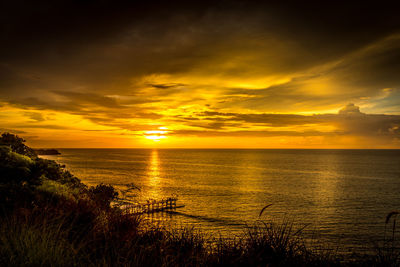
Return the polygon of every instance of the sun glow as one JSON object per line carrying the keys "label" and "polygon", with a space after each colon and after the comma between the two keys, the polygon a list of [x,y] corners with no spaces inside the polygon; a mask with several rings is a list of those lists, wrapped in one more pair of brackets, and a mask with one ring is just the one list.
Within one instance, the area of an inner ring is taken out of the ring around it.
{"label": "sun glow", "polygon": [[167,138],[166,134],[168,133],[167,128],[165,127],[159,127],[158,130],[153,130],[144,132],[144,137],[147,139],[151,140],[155,142],[158,142],[163,139]]}

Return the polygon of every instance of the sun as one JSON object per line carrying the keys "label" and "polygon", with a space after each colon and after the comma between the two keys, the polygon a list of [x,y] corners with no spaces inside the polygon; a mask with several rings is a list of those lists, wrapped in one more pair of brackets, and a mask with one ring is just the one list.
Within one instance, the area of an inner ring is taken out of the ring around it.
{"label": "sun", "polygon": [[159,127],[158,130],[145,131],[144,134],[143,132],[145,138],[151,140],[155,142],[158,142],[162,140],[163,139],[167,138],[166,134],[168,133],[167,128],[165,127]]}

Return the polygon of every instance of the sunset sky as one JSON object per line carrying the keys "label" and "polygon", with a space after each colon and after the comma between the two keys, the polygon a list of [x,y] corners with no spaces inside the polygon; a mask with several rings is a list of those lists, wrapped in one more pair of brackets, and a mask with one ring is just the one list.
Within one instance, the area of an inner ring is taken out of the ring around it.
{"label": "sunset sky", "polygon": [[381,1],[370,4],[365,2],[331,1],[263,2],[251,1],[74,1],[2,1],[0,7],[0,132],[8,131],[24,137],[30,146],[64,148],[68,147],[181,148],[400,148],[400,21],[397,8]]}

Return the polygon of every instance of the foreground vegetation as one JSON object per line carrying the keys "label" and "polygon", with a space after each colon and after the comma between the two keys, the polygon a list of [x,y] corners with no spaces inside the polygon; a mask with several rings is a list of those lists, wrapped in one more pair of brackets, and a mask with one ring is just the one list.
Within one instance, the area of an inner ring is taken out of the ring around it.
{"label": "foreground vegetation", "polygon": [[[88,187],[70,173],[62,166],[53,161],[39,158],[33,150],[24,144],[24,140],[14,135],[5,133],[0,139],[0,266],[226,266],[391,266],[397,266],[399,262],[399,251],[394,247],[395,224],[392,237],[388,243],[378,249],[376,255],[359,258],[355,261],[342,262],[337,255],[326,253],[307,247],[299,232],[294,230],[290,222],[277,225],[266,223],[251,228],[239,239],[233,241],[219,240],[212,242],[202,234],[186,229],[171,231],[145,224],[140,217],[123,213],[119,208],[114,208],[110,204],[118,195],[112,186],[100,185],[93,187]],[[397,214],[393,212],[387,220],[392,221]]]}

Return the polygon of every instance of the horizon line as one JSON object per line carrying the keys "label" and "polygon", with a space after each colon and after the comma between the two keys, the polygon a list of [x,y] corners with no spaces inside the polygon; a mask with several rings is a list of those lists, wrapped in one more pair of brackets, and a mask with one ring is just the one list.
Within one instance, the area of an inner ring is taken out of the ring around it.
{"label": "horizon line", "polygon": [[123,149],[127,150],[132,149],[142,149],[155,150],[153,149],[162,150],[188,150],[192,149],[203,150],[223,150],[221,149],[230,150],[301,150],[356,150],[400,150],[400,148],[222,148],[224,147],[218,148],[197,148],[199,147],[187,148],[174,147],[168,148],[161,148],[153,147],[155,148],[147,147],[134,147],[136,148],[130,147],[45,147],[47,148],[41,147],[32,147],[32,149],[111,149]]}

